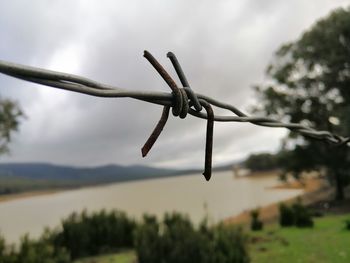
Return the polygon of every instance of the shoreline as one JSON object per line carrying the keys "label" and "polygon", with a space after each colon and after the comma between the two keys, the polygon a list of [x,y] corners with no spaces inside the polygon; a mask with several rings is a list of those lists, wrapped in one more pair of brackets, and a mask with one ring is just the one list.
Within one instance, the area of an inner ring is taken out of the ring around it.
{"label": "shoreline", "polygon": [[[301,183],[297,181],[277,185],[269,188],[272,192],[274,188],[275,189],[304,189],[303,193],[295,197],[282,201],[273,203],[262,207],[258,207],[260,212],[259,217],[264,223],[270,223],[278,221],[279,209],[279,203],[291,204],[300,199],[303,204],[307,206],[328,199],[334,193],[334,189],[330,187],[325,179],[313,178],[308,178]],[[250,213],[252,209],[248,209],[235,216],[228,217],[222,221],[226,224],[231,224],[246,225],[250,223],[251,219]]]}
{"label": "shoreline", "polygon": [[62,192],[69,190],[73,190],[71,189],[50,189],[48,190],[41,190],[25,192],[10,194],[4,195],[0,195],[0,203],[14,201],[12,200],[16,200],[28,198],[39,196],[50,195]]}

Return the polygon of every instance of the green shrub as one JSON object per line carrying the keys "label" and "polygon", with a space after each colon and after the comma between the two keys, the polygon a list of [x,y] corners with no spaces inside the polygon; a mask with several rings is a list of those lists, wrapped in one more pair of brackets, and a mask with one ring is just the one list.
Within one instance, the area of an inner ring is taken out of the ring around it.
{"label": "green shrub", "polygon": [[247,251],[247,239],[246,235],[242,231],[242,229],[232,226],[218,225],[213,228],[212,231],[214,235],[214,239],[211,246],[215,247],[211,252],[213,255],[212,261],[204,261],[210,263],[246,263],[250,262],[250,260]]}
{"label": "green shrub", "polygon": [[22,262],[31,263],[66,263],[71,262],[70,257],[67,251],[63,248],[56,248],[50,243],[43,240],[31,240],[28,236],[24,236],[21,241],[19,250],[15,257],[18,263]]}
{"label": "green shrub", "polygon": [[192,262],[211,263],[245,263],[249,262],[246,246],[246,238],[242,231],[234,228],[222,225],[210,227],[202,223],[198,230],[196,229],[188,218],[178,213],[166,214],[161,224],[154,220],[149,220],[149,216],[140,224],[135,232],[135,247],[138,257],[139,263],[188,263]]}
{"label": "green shrub", "polygon": [[200,239],[204,236],[195,231],[192,224],[188,218],[177,213],[165,215],[162,223],[158,223],[156,219],[149,216],[144,216],[144,223],[139,225],[135,233],[135,246],[139,262],[144,263],[150,262],[154,263],[161,262],[171,263],[180,262],[184,263],[189,262],[205,262],[204,254],[205,252],[204,248],[206,241]]}
{"label": "green shrub", "polygon": [[99,212],[89,214],[85,211],[79,214],[74,213],[62,221],[61,228],[54,231],[46,230],[42,236],[36,240],[31,240],[27,235],[22,239],[18,248],[8,247],[4,240],[0,236],[0,263],[68,263],[77,258],[115,251],[122,248],[133,248],[133,234],[136,224],[133,220],[129,219],[124,213],[116,211],[107,212],[103,210]]}
{"label": "green shrub", "polygon": [[57,247],[65,247],[70,252],[72,259],[115,251],[122,248],[129,248],[133,247],[133,232],[136,226],[135,222],[127,217],[125,213],[117,211],[106,212],[104,209],[102,211],[89,214],[85,211],[80,214],[74,213],[62,221],[62,229],[54,238],[54,242]]}
{"label": "green shrub", "polygon": [[295,222],[295,216],[294,212],[292,208],[282,203],[279,206],[279,212],[280,216],[279,221],[281,227],[284,227],[293,226]]}
{"label": "green shrub", "polygon": [[345,226],[347,230],[350,230],[350,219],[347,219],[345,222]]}
{"label": "green shrub", "polygon": [[17,247],[7,245],[4,239],[0,236],[0,262],[3,263],[61,263],[67,263],[71,262],[69,254],[64,248],[58,248],[53,245],[49,240],[44,239],[34,240],[30,239],[26,234],[21,240],[19,246]]}
{"label": "green shrub", "polygon": [[259,220],[259,210],[257,209],[253,210],[252,210],[250,214],[251,216],[252,221],[251,222],[251,230],[254,231],[259,231],[263,229],[263,222]]}
{"label": "green shrub", "polygon": [[298,227],[304,228],[305,227],[313,227],[314,224],[312,218],[311,214],[308,209],[304,206],[302,205],[300,201],[299,201],[292,205],[295,217],[295,225]]}
{"label": "green shrub", "polygon": [[[159,251],[161,245],[159,238],[159,224],[155,216],[144,215],[143,220],[143,224],[138,225],[135,231],[134,236],[134,246],[135,246],[138,258],[138,262],[142,263],[143,262],[153,262],[155,263],[160,262],[160,258],[159,258],[161,251]],[[157,251],[158,253],[154,252]]]}
{"label": "green shrub", "polygon": [[300,228],[309,227],[313,227],[314,224],[312,219],[312,215],[308,209],[303,205],[302,204],[300,199],[298,199],[292,206],[288,206],[284,204],[279,205],[280,219],[280,224],[282,227],[293,226],[302,227]]}

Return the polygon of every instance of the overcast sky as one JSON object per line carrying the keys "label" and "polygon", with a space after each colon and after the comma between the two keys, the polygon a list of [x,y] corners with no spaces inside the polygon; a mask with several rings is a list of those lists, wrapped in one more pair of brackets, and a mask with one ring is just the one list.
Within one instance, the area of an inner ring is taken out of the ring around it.
{"label": "overcast sky", "polygon": [[[292,1],[270,0],[204,1],[186,0],[168,1],[164,0],[94,1],[83,0],[79,1],[21,1],[14,0],[2,2],[0,10],[0,59],[40,67],[81,75],[104,83],[131,90],[170,91],[165,83],[143,57],[143,50],[147,49],[174,75],[173,69],[166,56],[167,51],[173,51],[180,61],[193,89],[198,92],[232,104],[245,111],[255,102],[251,86],[264,81],[264,70],[273,56],[273,52],[283,43],[294,40],[319,18],[328,14],[333,9],[350,3],[342,0]],[[204,154],[206,121],[189,116],[184,120],[170,116],[169,122],[147,158],[142,159],[140,149],[153,129],[162,111],[162,107],[130,99],[106,99],[92,97],[28,83],[0,75],[0,93],[2,97],[10,97],[18,101],[27,116],[13,138],[10,155],[1,157],[1,162],[46,162],[82,166],[91,166],[109,164],[136,164],[175,167],[201,167],[204,162]],[[213,164],[217,165],[241,159],[253,152],[278,150],[281,138],[287,133],[284,129],[261,128],[250,124],[226,123],[215,123]]]}

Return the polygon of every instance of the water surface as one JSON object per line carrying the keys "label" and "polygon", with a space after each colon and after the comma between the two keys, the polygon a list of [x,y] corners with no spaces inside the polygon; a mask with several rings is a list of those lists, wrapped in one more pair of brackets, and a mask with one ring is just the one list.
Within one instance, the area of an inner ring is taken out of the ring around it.
{"label": "water surface", "polygon": [[254,208],[290,198],[303,192],[299,190],[267,189],[278,183],[276,177],[249,178],[249,177],[235,179],[230,171],[214,173],[212,179],[207,183],[201,174],[177,177],[122,183],[61,192],[49,195],[37,196],[9,201],[0,203],[0,231],[9,242],[17,242],[24,233],[29,233],[33,238],[41,234],[45,226],[54,227],[59,225],[61,219],[67,217],[71,212],[86,209],[90,211],[104,209],[119,209],[134,217],[138,218],[144,213],[149,213],[161,216],[166,212],[177,211],[188,214],[194,222],[198,222],[207,214],[212,221],[216,222],[230,216],[238,214],[244,210]]}

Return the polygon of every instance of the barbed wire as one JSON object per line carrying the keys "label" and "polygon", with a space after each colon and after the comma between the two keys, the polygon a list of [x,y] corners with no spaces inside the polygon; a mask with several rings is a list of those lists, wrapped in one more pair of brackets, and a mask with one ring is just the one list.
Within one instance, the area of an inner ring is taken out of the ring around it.
{"label": "barbed wire", "polygon": [[[318,131],[310,127],[296,123],[289,123],[283,122],[270,118],[249,116],[244,113],[231,104],[224,103],[207,96],[197,93],[192,90],[182,69],[175,55],[171,51],[167,54],[182,84],[182,88],[179,88],[176,83],[164,68],[148,51],[144,51],[144,57],[148,60],[161,76],[171,89],[172,93],[147,91],[132,91],[94,81],[87,78],[71,74],[58,72],[9,62],[0,60],[0,72],[7,75],[23,80],[56,88],[85,94],[98,97],[104,97],[123,98],[127,97],[163,106],[163,111],[160,119],[151,135],[141,150],[143,158],[145,157],[152,147],[161,133],[168,119],[170,108],[172,108],[172,115],[184,118],[189,114],[196,117],[207,120],[207,127],[205,153],[205,168],[203,174],[206,180],[209,180],[211,176],[212,160],[213,134],[214,122],[249,122],[256,125],[268,127],[282,127],[301,134],[304,136],[325,141],[337,145],[345,145],[350,141],[350,137],[344,137],[333,134],[327,131]],[[215,115],[211,106],[213,106],[233,112],[233,116],[227,116]],[[202,112],[203,107],[206,112]]]}

